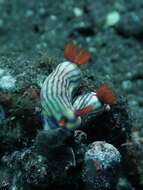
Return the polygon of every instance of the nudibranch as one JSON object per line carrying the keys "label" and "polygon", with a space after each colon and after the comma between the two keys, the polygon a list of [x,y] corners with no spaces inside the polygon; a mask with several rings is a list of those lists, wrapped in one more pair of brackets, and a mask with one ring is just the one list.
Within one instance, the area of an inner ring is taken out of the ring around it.
{"label": "nudibranch", "polygon": [[105,108],[103,103],[101,102],[97,96],[96,92],[90,92],[86,93],[77,97],[74,102],[73,105],[76,110],[77,110],[76,113],[77,116],[84,116],[84,115],[89,113],[91,112],[98,113],[102,112]]}
{"label": "nudibranch", "polygon": [[116,101],[116,99],[114,95],[105,84],[102,84],[98,89],[93,92],[89,92],[84,94],[77,97],[74,102],[73,105],[75,107],[76,111],[76,115],[79,116],[83,116],[89,113],[92,113],[97,114],[101,113],[106,110],[109,110],[111,105],[115,103]]}
{"label": "nudibranch", "polygon": [[44,128],[45,130],[53,128],[64,127],[69,129],[73,129],[79,126],[81,122],[81,117],[88,113],[92,112],[97,113],[101,112],[108,108],[113,103],[115,99],[113,95],[106,85],[102,85],[96,92],[90,92],[79,96],[74,99],[73,96],[75,91],[79,86],[81,78],[81,72],[79,66],[88,62],[90,55],[87,51],[82,49],[78,49],[72,44],[68,44],[65,46],[64,55],[68,61],[63,62],[58,65],[55,69],[46,79],[43,84],[41,91],[41,103],[43,111],[42,116],[44,124]]}
{"label": "nudibranch", "polygon": [[68,61],[63,62],[59,64],[51,74],[45,80],[41,89],[41,103],[43,111],[44,129],[56,128],[60,126],[72,129],[78,126],[79,126],[81,121],[80,116],[76,116],[74,108],[72,104],[73,95],[75,90],[79,85],[81,77],[81,72],[78,66],[87,63],[90,57],[90,55],[86,50],[82,49],[78,49],[72,44],[67,44],[65,47],[64,51],[64,55],[65,57]]}

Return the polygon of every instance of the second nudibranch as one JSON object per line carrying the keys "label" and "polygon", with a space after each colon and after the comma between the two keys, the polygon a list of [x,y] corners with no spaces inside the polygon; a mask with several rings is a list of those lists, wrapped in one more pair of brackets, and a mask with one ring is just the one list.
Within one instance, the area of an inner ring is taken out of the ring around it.
{"label": "second nudibranch", "polygon": [[73,104],[73,105],[76,110],[76,115],[79,116],[83,116],[87,114],[94,113],[96,115],[103,112],[103,111],[107,111],[110,110],[110,106],[116,102],[116,99],[112,92],[109,89],[105,84],[102,84],[97,90],[93,92],[89,92],[81,95],[76,98]]}
{"label": "second nudibranch", "polygon": [[103,112],[105,110],[105,106],[99,99],[96,94],[96,92],[90,92],[86,93],[77,97],[74,102],[73,105],[76,110],[77,110],[76,113],[77,116],[83,116],[89,113],[93,113],[94,112],[95,114]]}

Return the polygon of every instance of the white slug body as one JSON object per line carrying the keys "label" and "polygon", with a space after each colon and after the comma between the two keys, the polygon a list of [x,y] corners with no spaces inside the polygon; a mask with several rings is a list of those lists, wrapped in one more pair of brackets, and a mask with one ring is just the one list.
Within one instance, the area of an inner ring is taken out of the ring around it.
{"label": "white slug body", "polygon": [[73,105],[74,106],[76,110],[81,110],[85,108],[86,107],[91,106],[93,111],[91,112],[97,113],[102,112],[104,110],[104,106],[96,95],[96,92],[88,92],[88,93],[78,96],[74,102]]}
{"label": "white slug body", "polygon": [[44,123],[46,121],[45,126],[44,124],[44,129],[54,128],[58,127],[58,121],[63,118],[63,117],[67,119],[67,128],[72,128],[74,124],[75,126],[80,124],[80,118],[76,118],[74,112],[74,108],[72,104],[73,95],[74,91],[78,86],[80,81],[81,75],[81,74],[80,70],[76,64],[67,61],[62,63],[58,65],[54,71],[48,76],[43,85],[41,91],[41,102],[43,110],[44,119]]}

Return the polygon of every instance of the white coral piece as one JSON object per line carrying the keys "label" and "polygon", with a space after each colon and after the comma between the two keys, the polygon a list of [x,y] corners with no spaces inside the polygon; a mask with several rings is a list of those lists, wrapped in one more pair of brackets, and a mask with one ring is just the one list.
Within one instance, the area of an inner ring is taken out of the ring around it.
{"label": "white coral piece", "polygon": [[1,72],[0,73],[1,73],[0,78],[0,88],[4,90],[11,90],[15,88],[16,79],[9,74],[10,73],[6,74],[3,70],[0,69],[0,71],[3,71]]}

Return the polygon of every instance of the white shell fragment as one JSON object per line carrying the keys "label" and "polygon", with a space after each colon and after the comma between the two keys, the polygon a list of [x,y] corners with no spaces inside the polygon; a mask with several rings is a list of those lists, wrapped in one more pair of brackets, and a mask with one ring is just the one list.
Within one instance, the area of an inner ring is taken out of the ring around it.
{"label": "white shell fragment", "polygon": [[0,69],[0,89],[5,90],[13,90],[15,88],[16,80],[13,76],[10,75],[12,74],[10,74],[6,71],[2,69]]}
{"label": "white shell fragment", "polygon": [[106,25],[107,27],[116,25],[119,21],[120,19],[120,14],[116,11],[111,11],[113,12],[108,13],[106,17]]}

